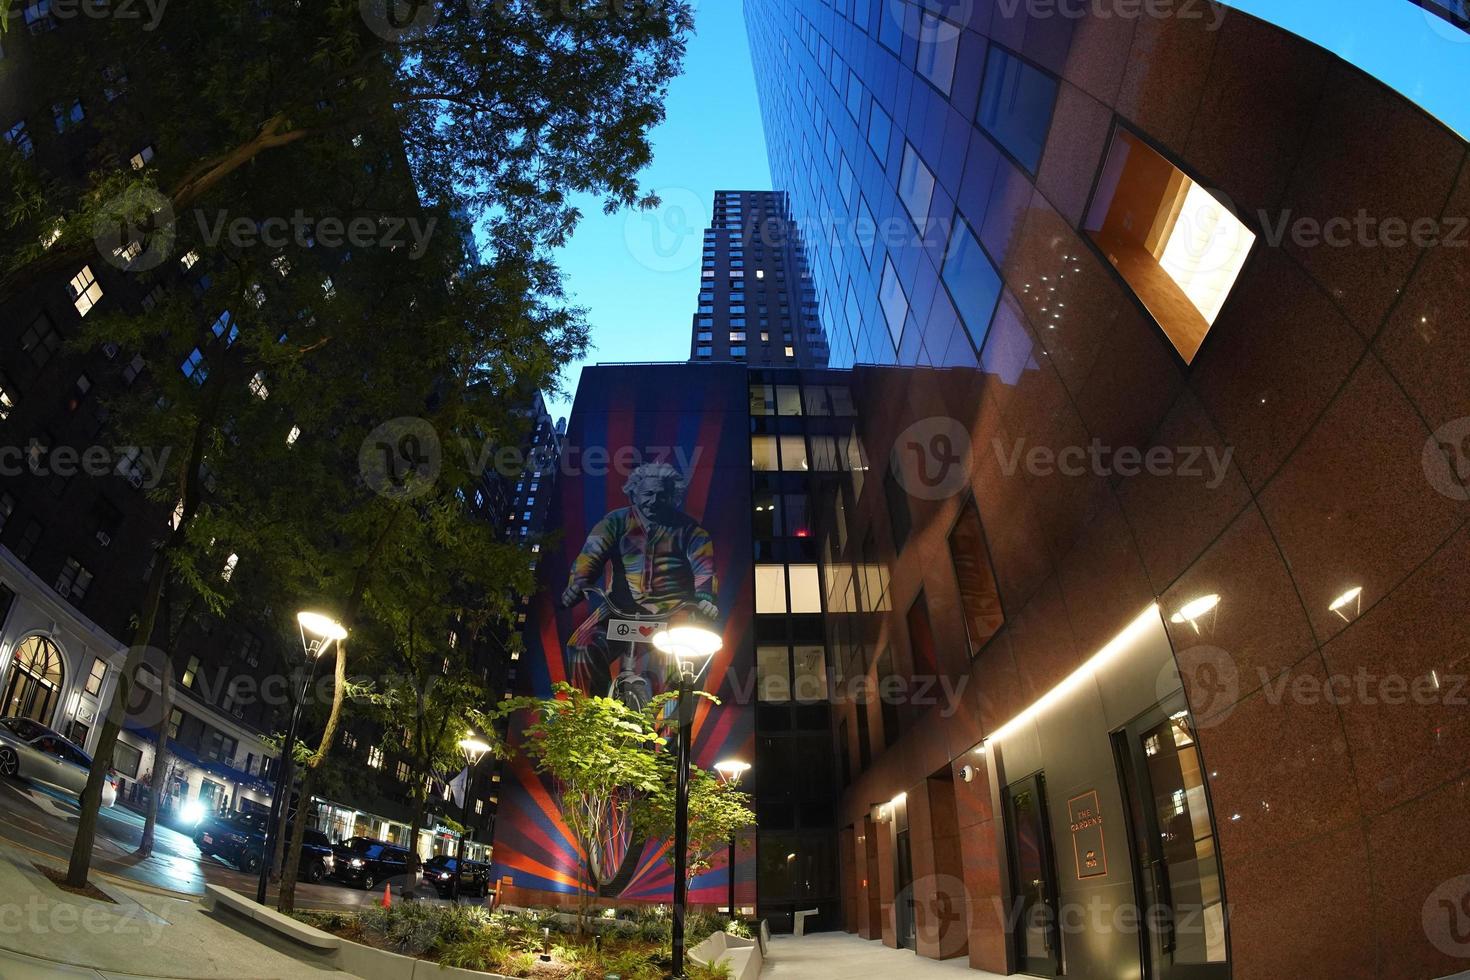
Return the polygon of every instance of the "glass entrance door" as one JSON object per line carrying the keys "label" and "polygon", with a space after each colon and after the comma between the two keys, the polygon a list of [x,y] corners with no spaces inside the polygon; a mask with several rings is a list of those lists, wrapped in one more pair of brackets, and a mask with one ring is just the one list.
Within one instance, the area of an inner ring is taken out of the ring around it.
{"label": "glass entrance door", "polygon": [[1018,967],[1023,973],[1054,978],[1059,975],[1061,957],[1053,853],[1046,807],[1044,776],[1037,773],[1008,786],[1006,790],[1007,833],[1012,885],[1014,929],[1012,938]]}
{"label": "glass entrance door", "polygon": [[1203,767],[1192,722],[1181,693],[1142,716],[1113,736],[1129,812],[1136,887],[1145,925],[1143,940],[1145,976],[1153,980],[1225,980],[1228,976],[1225,905],[1218,853]]}
{"label": "glass entrance door", "polygon": [[905,829],[898,832],[896,839],[897,901],[895,910],[897,939],[899,947],[916,950],[916,928],[914,902],[911,843],[909,831]]}

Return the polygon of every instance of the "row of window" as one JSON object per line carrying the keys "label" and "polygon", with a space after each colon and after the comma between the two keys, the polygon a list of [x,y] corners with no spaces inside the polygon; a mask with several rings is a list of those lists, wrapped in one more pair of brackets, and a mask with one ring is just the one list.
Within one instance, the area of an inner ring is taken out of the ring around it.
{"label": "row of window", "polygon": [[862,472],[867,470],[867,460],[859,438],[855,431],[843,435],[809,434],[753,435],[751,441],[752,469],[758,472]]}

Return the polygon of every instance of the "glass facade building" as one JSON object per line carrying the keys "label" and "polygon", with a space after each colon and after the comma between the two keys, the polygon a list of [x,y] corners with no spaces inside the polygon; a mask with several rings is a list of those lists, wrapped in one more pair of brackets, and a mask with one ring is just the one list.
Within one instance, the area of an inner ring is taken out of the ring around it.
{"label": "glass facade building", "polygon": [[[1225,6],[1013,4],[975,0],[746,0],[745,12],[773,177],[801,230],[833,368],[848,368],[862,465],[812,497],[835,754],[841,921],[821,924],[999,974],[1183,977],[1439,977],[1463,970],[1463,825],[1470,730],[1442,681],[1459,670],[1467,562],[1464,351],[1470,252],[1439,236],[1399,237],[1399,228],[1457,229],[1470,213],[1467,143],[1430,113],[1338,56],[1249,14]],[[1450,22],[1424,11],[1424,45],[1465,45]],[[1086,916],[1164,909],[1133,928],[1093,927]],[[796,443],[755,441],[756,467],[780,468]],[[1385,691],[1421,690],[1391,705]]]}

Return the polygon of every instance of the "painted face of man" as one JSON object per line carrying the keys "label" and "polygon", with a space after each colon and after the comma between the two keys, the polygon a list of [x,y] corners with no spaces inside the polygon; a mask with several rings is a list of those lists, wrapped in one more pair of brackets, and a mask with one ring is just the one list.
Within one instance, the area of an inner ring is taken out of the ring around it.
{"label": "painted face of man", "polygon": [[632,494],[632,504],[644,519],[652,523],[663,524],[669,523],[678,511],[676,490],[673,480],[644,480]]}

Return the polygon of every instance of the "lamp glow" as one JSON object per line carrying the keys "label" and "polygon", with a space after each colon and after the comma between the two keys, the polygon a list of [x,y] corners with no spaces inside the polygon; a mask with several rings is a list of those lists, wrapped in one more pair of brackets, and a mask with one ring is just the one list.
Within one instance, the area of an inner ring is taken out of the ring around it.
{"label": "lamp glow", "polygon": [[714,767],[722,781],[735,785],[739,783],[746,772],[751,769],[751,764],[740,760],[732,760],[719,761]]}
{"label": "lamp glow", "polygon": [[1198,597],[1186,603],[1170,617],[1170,621],[1177,624],[1188,622],[1198,631],[1197,620],[1215,608],[1220,602],[1220,595],[1211,593]]}
{"label": "lamp glow", "polygon": [[202,804],[195,800],[191,800],[182,807],[181,814],[183,821],[189,825],[194,826],[202,822],[206,815],[206,811]]}
{"label": "lamp glow", "polygon": [[477,761],[492,747],[480,738],[468,737],[458,741],[458,746],[472,766]]}
{"label": "lamp glow", "polygon": [[719,633],[707,627],[696,625],[681,625],[667,628],[654,634],[653,645],[662,652],[680,659],[704,659],[711,656],[722,648],[723,642]]}
{"label": "lamp glow", "polygon": [[298,622],[304,631],[320,638],[325,641],[338,641],[346,638],[348,634],[347,630],[335,620],[323,614],[309,611],[298,612]]}
{"label": "lamp glow", "polygon": [[1361,585],[1348,590],[1336,598],[1329,606],[1329,611],[1337,612],[1360,597],[1362,590]]}

